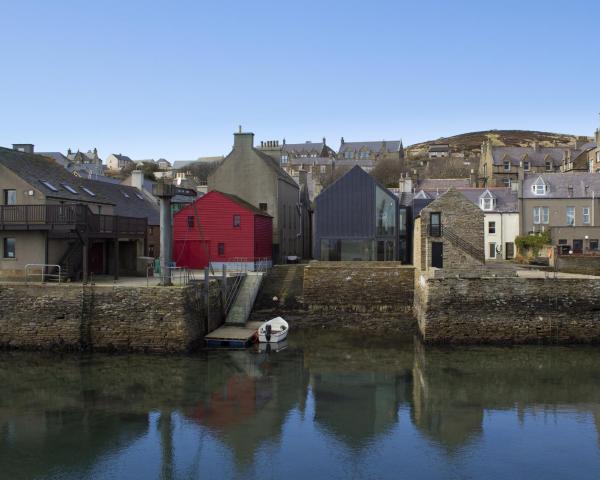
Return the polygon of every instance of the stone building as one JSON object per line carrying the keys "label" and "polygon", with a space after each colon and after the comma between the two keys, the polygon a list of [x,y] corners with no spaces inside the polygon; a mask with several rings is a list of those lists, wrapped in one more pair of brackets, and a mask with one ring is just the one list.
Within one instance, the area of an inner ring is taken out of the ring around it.
{"label": "stone building", "polygon": [[414,248],[413,252],[414,264],[417,269],[424,271],[434,268],[455,269],[462,269],[479,266],[484,263],[484,212],[457,190],[452,189],[441,195],[420,211],[414,223]]}
{"label": "stone building", "polygon": [[519,167],[526,173],[549,173],[563,171],[572,171],[576,170],[589,171],[586,165],[588,152],[596,144],[585,139],[578,140],[572,145],[557,147],[542,147],[535,143],[530,147],[521,147],[493,146],[491,142],[487,141],[482,144],[481,158],[479,168],[479,184],[484,187],[509,186],[518,181]]}
{"label": "stone building", "polygon": [[277,263],[285,262],[288,256],[302,257],[303,238],[311,233],[303,230],[305,216],[309,215],[309,207],[301,199],[299,185],[284,171],[273,157],[254,147],[254,133],[240,132],[234,134],[234,145],[232,150],[218,167],[208,178],[208,191],[216,190],[235,195],[254,206],[266,212],[273,217],[273,261]]}
{"label": "stone building", "polygon": [[450,146],[447,144],[431,144],[428,149],[428,156],[430,159],[437,158],[445,158],[450,156]]}
{"label": "stone building", "polygon": [[106,163],[109,170],[118,171],[124,168],[134,164],[134,161],[129,157],[125,155],[119,154],[110,154],[106,159]]}
{"label": "stone building", "polygon": [[554,245],[579,253],[586,251],[598,251],[596,228],[600,226],[600,173],[573,173],[553,173],[526,175],[519,186],[520,191],[521,215],[521,233],[534,233],[550,231]]}
{"label": "stone building", "polygon": [[351,166],[358,164],[366,171],[372,170],[377,162],[384,160],[388,160],[403,161],[405,154],[402,140],[394,141],[388,141],[346,142],[342,136],[337,156],[337,165]]}

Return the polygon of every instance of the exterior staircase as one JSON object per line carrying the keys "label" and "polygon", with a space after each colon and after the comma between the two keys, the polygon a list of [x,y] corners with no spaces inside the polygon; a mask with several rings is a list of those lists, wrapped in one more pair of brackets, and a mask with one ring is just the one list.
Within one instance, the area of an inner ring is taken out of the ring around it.
{"label": "exterior staircase", "polygon": [[[267,274],[256,302],[255,308],[258,310],[271,311],[284,309],[287,310],[299,310],[303,309],[302,301],[304,272],[305,264],[296,264],[292,265],[275,265]],[[276,297],[277,301],[272,300]]]}
{"label": "exterior staircase", "polygon": [[242,277],[237,293],[234,292],[235,298],[229,309],[225,322],[226,325],[233,325],[242,326],[246,324],[254,305],[257,296],[261,286],[264,274],[261,272],[249,272]]}
{"label": "exterior staircase", "polygon": [[83,246],[81,242],[76,240],[71,243],[68,249],[58,263],[61,268],[61,277],[77,280],[81,272],[83,261]]}
{"label": "exterior staircase", "polygon": [[460,249],[478,261],[483,264],[485,263],[485,253],[483,249],[477,247],[471,243],[465,240],[459,236],[449,227],[445,226],[443,230],[443,237],[445,238],[456,247]]}

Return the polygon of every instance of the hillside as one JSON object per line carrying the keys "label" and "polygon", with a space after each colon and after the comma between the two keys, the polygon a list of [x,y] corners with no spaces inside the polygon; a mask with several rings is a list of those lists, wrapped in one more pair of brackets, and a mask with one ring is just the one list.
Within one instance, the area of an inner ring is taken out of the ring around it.
{"label": "hillside", "polygon": [[546,132],[519,130],[489,130],[487,131],[471,132],[448,137],[444,137],[412,145],[406,148],[407,152],[412,156],[417,156],[427,153],[428,147],[432,144],[449,144],[452,152],[465,152],[465,154],[478,154],[482,144],[485,139],[489,139],[497,146],[530,146],[533,142],[537,142],[541,146],[550,146],[570,144],[574,143],[574,140],[579,137],[575,135]]}

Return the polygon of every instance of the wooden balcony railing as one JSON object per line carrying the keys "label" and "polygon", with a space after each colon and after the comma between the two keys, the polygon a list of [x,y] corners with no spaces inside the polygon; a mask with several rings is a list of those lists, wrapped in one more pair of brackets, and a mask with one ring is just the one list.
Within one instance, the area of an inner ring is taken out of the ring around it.
{"label": "wooden balcony railing", "polygon": [[31,229],[40,229],[58,226],[63,226],[85,230],[88,234],[127,235],[143,236],[147,228],[147,218],[139,218],[96,214],[92,213],[88,206],[80,204],[70,205],[8,205],[0,206],[0,230],[9,230],[18,226],[24,226]]}

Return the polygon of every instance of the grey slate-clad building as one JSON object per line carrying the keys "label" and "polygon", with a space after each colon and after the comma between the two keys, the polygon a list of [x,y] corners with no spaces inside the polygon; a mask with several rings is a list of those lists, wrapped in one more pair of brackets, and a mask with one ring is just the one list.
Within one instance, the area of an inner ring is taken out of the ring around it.
{"label": "grey slate-clad building", "polygon": [[372,261],[377,260],[394,261],[398,259],[398,198],[391,192],[382,186],[360,167],[356,166],[327,188],[316,198],[314,258],[329,261],[351,261],[355,260]]}

